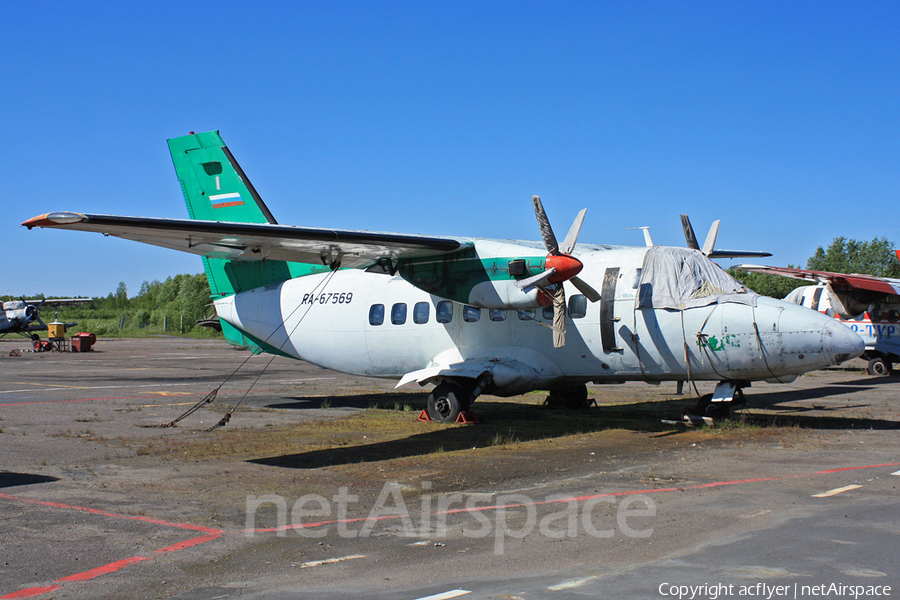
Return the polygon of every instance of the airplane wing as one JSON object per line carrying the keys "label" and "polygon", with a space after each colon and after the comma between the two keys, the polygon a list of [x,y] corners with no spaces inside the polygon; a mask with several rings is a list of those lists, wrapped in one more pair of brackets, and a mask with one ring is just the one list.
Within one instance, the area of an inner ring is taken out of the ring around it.
{"label": "airplane wing", "polygon": [[42,299],[38,298],[36,299],[26,299],[25,302],[29,304],[40,304],[51,307],[60,306],[75,306],[91,302],[92,298],[77,298],[55,299]]}
{"label": "airplane wing", "polygon": [[397,259],[448,253],[460,250],[473,245],[469,241],[446,237],[435,237],[363,231],[299,227],[265,223],[246,223],[88,214],[69,212],[52,212],[28,220],[21,224],[30,229],[34,227],[89,231],[204,256],[233,260],[254,261],[267,259],[316,264],[334,264],[346,267],[366,267],[381,259]]}
{"label": "airplane wing", "polygon": [[847,274],[792,268],[776,267],[747,264],[741,264],[732,268],[746,271],[781,276],[809,281],[816,283],[830,283],[835,290],[846,289],[860,289],[895,295],[900,294],[900,280],[859,274]]}

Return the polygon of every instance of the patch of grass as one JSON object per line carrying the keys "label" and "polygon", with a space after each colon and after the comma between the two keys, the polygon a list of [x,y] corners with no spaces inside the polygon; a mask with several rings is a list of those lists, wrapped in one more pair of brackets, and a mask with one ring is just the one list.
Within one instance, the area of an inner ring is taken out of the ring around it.
{"label": "patch of grass", "polygon": [[483,422],[477,425],[421,423],[412,416],[424,406],[425,396],[421,394],[405,394],[406,400],[394,393],[366,394],[329,398],[332,406],[370,406],[348,415],[324,419],[305,420],[285,425],[271,424],[251,429],[241,429],[239,413],[228,426],[211,433],[183,431],[179,435],[140,439],[143,448],[134,447],[140,456],[152,456],[168,461],[215,460],[227,457],[273,466],[301,469],[346,466],[357,472],[361,465],[381,465],[383,461],[402,459],[401,465],[440,453],[453,461],[456,453],[473,460],[507,455],[510,446],[528,452],[552,446],[560,448],[574,444],[601,442],[632,433],[701,436],[743,435],[774,426],[749,418],[723,422],[708,428],[690,428],[663,424],[661,419],[672,419],[697,400],[681,397],[666,397],[655,391],[638,388],[607,397],[597,393],[600,405],[584,410],[551,409],[542,405],[543,395],[525,395],[512,398],[481,397],[472,407]]}
{"label": "patch of grass", "polygon": [[497,431],[490,442],[489,446],[504,446],[513,445],[519,442],[518,434],[512,429],[505,431]]}

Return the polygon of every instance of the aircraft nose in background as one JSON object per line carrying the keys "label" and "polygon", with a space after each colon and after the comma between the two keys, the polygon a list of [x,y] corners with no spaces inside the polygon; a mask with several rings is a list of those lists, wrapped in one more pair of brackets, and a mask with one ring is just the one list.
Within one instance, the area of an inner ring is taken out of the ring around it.
{"label": "aircraft nose in background", "polygon": [[823,325],[823,332],[825,344],[825,353],[830,363],[834,365],[840,364],[850,359],[860,356],[865,351],[865,344],[862,338],[850,329],[834,319],[831,319]]}

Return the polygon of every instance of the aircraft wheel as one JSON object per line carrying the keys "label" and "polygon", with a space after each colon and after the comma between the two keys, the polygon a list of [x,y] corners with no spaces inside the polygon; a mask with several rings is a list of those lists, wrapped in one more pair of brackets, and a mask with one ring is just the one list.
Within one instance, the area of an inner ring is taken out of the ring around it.
{"label": "aircraft wheel", "polygon": [[714,403],[711,401],[712,395],[705,395],[698,400],[697,406],[697,410],[700,415],[716,419],[724,419],[729,417],[731,402],[716,402]]}
{"label": "aircraft wheel", "polygon": [[436,386],[428,397],[426,410],[429,417],[436,422],[450,423],[455,422],[460,412],[468,410],[470,402],[468,402],[468,396],[461,386],[446,382]]}
{"label": "aircraft wheel", "polygon": [[546,405],[552,408],[560,408],[574,410],[586,409],[589,405],[588,400],[588,392],[585,384],[550,390],[550,394],[545,401]]}
{"label": "aircraft wheel", "polygon": [[37,334],[33,334],[29,337],[32,341],[33,342],[39,342],[40,340],[40,336]]}
{"label": "aircraft wheel", "polygon": [[869,361],[867,369],[868,374],[878,376],[887,376],[891,374],[892,370],[892,365],[882,357],[878,357]]}

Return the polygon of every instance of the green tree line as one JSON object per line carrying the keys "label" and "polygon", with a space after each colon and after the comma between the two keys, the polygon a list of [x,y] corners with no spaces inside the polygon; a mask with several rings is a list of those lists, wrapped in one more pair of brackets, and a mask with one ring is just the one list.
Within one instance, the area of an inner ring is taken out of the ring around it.
{"label": "green tree line", "polygon": [[[200,337],[213,337],[221,334],[210,328],[197,325],[197,321],[213,314],[208,283],[204,274],[180,274],[162,281],[144,282],[138,294],[129,298],[126,283],[120,283],[115,291],[104,297],[93,298],[90,302],[74,307],[61,307],[57,316],[61,322],[77,322],[76,331],[84,331],[107,336],[127,336],[164,333],[177,335],[182,334]],[[55,309],[46,307],[41,309],[41,318],[46,322],[53,321]]]}
{"label": "green tree line", "polygon": [[[900,278],[900,263],[894,251],[895,246],[893,242],[884,237],[877,237],[869,242],[837,236],[827,248],[818,247],[812,257],[807,260],[806,268],[811,270],[875,275],[881,277]],[[728,272],[749,288],[760,294],[776,298],[783,298],[795,288],[811,284],[811,282],[771,275],[747,272],[733,269]],[[788,264],[788,268],[798,268]]]}

